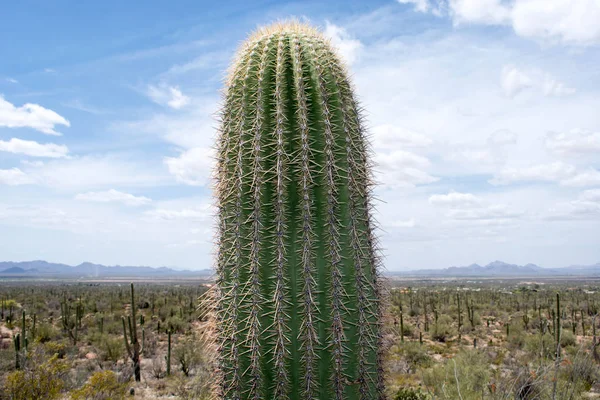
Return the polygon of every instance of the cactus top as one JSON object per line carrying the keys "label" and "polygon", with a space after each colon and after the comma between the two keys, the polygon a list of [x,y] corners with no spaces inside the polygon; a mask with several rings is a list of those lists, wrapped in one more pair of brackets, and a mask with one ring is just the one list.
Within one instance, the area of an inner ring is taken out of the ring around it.
{"label": "cactus top", "polygon": [[379,261],[370,208],[371,186],[369,155],[357,102],[345,69],[327,40],[313,28],[295,22],[274,25],[254,33],[241,47],[228,78],[217,145],[216,189],[219,217],[217,264],[219,299],[217,316],[220,329],[220,397],[227,399],[324,399],[371,400],[383,397],[383,382],[381,362],[381,308],[378,272]]}

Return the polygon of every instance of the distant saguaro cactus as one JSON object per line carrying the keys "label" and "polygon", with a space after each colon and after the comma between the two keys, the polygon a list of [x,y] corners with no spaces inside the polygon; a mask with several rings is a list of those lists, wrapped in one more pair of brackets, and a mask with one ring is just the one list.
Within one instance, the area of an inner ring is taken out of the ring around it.
{"label": "distant saguaro cactus", "polygon": [[217,146],[216,190],[219,218],[218,253],[217,257],[218,295],[217,323],[219,330],[220,397],[228,399],[383,399],[381,314],[382,310],[378,254],[371,210],[371,181],[368,149],[356,98],[344,67],[326,39],[316,30],[298,23],[284,23],[261,29],[244,43],[231,70],[226,89]]}
{"label": "distant saguaro cactus", "polygon": [[[136,308],[134,287],[133,283],[130,284],[131,294],[131,299],[130,314],[127,318],[127,324],[125,317],[122,317],[123,333],[125,346],[128,354],[134,365],[134,373],[135,381],[137,382],[141,381],[141,374],[140,355],[143,353],[145,344],[145,331],[142,325],[142,335],[141,342],[138,338],[136,319]],[[127,332],[127,326],[129,329],[129,339]]]}

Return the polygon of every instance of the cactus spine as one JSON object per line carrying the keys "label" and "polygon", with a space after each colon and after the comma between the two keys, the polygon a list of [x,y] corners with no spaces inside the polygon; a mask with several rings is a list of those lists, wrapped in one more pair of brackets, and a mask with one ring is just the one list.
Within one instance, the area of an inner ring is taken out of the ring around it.
{"label": "cactus spine", "polygon": [[220,397],[230,399],[375,399],[383,397],[380,282],[378,274],[379,260],[370,207],[371,187],[369,157],[358,106],[345,70],[325,39],[311,28],[294,22],[260,30],[244,44],[234,65],[227,85],[218,142],[217,185],[219,224],[217,265],[219,296],[216,316],[220,334],[219,366],[221,371]]}

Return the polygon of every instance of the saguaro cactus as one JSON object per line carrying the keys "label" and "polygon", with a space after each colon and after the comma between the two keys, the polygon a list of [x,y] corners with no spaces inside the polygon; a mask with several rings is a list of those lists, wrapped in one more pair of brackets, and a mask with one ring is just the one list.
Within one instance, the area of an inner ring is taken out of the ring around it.
{"label": "saguaro cactus", "polygon": [[[145,332],[142,326],[142,335],[141,344],[138,338],[136,319],[136,310],[134,286],[131,282],[131,299],[130,314],[127,318],[127,324],[123,315],[122,320],[124,341],[127,352],[134,365],[134,377],[137,382],[141,381],[141,376],[140,355],[144,352],[145,338]],[[127,333],[127,325],[129,330],[129,339]]]}
{"label": "saguaro cactus", "polygon": [[227,83],[217,148],[216,190],[219,216],[217,268],[219,296],[217,317],[220,334],[219,365],[221,373],[220,397],[230,399],[375,399],[383,397],[381,315],[382,311],[378,253],[371,211],[371,188],[369,153],[358,105],[345,69],[326,39],[316,30],[298,23],[283,23],[259,30],[244,43],[233,66]]}

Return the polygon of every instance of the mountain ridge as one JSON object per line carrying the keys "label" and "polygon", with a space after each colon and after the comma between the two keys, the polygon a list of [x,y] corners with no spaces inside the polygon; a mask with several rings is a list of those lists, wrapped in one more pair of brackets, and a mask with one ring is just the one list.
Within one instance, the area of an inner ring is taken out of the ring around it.
{"label": "mountain ridge", "polygon": [[[34,260],[16,262],[8,261],[0,262],[0,277],[61,278],[80,278],[157,277],[179,277],[210,276],[214,275],[213,269],[191,270],[187,269],[181,270],[163,266],[159,267],[141,266],[123,266],[119,265],[107,266],[86,261],[74,266],[61,263],[54,263],[43,260]],[[497,260],[483,266],[476,263],[465,266],[453,266],[441,269],[429,269],[398,271],[386,271],[384,274],[395,277],[458,277],[541,277],[576,276],[600,276],[600,262],[592,265],[574,265],[558,268],[544,268],[532,263],[522,265],[512,264]]]}
{"label": "mountain ridge", "polygon": [[400,271],[390,271],[389,274],[393,276],[454,277],[542,277],[565,276],[600,276],[600,262],[592,265],[573,265],[565,267],[555,268],[544,268],[532,263],[524,264],[526,265],[511,264],[497,260],[483,266],[475,263],[467,266],[453,266],[441,269],[431,269]]}
{"label": "mountain ridge", "polygon": [[166,267],[132,266],[123,266],[119,265],[107,266],[86,261],[74,266],[61,263],[54,263],[43,260],[33,260],[31,261],[22,261],[18,262],[8,261],[0,262],[0,277],[9,277],[13,276],[37,278],[52,277],[62,277],[66,278],[87,277],[105,278],[114,277],[174,277],[197,276],[208,276],[213,274],[213,270],[209,269],[195,270],[178,270]]}

